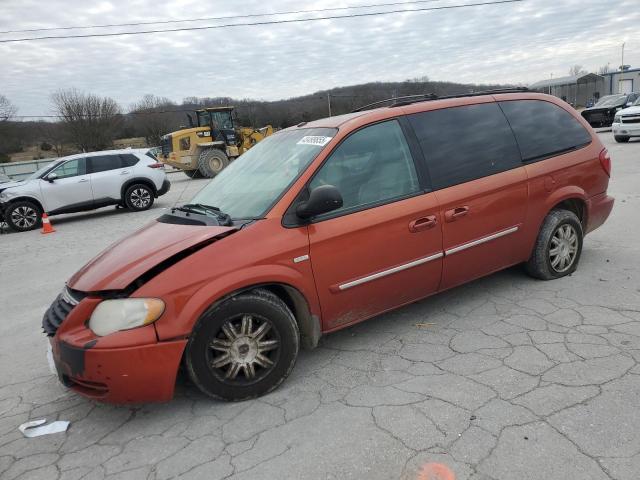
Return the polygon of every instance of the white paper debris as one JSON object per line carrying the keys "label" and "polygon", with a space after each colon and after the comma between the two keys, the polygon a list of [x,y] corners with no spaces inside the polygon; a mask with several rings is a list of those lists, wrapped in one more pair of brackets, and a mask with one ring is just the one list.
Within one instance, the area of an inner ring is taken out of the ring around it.
{"label": "white paper debris", "polygon": [[36,437],[44,435],[58,433],[66,431],[70,423],[69,421],[56,421],[46,425],[46,419],[40,419],[27,422],[20,425],[19,429],[24,436],[28,438]]}

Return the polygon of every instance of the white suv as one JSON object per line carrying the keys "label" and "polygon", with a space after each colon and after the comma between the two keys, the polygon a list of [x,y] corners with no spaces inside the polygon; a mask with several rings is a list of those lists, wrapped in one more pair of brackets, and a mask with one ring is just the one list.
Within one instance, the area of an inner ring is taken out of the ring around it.
{"label": "white suv", "polygon": [[612,130],[614,135],[615,140],[619,143],[627,143],[631,137],[640,137],[640,98],[638,98],[630,107],[622,109],[616,112],[612,126]]}
{"label": "white suv", "polygon": [[42,212],[52,215],[90,210],[110,205],[125,206],[134,211],[146,210],[152,206],[155,198],[166,193],[171,187],[164,170],[164,164],[160,163],[146,150],[137,150],[127,149],[78,154],[58,159],[37,171],[23,181],[4,183],[0,184],[0,215],[12,229],[19,231],[31,230],[40,226]]}

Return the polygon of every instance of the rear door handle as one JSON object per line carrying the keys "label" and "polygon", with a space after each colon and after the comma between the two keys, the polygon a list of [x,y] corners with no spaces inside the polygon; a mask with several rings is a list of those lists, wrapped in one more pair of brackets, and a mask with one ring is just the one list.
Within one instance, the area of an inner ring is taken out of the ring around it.
{"label": "rear door handle", "polygon": [[82,183],[90,181],[86,178],[82,178],[84,179],[80,179],[78,182],[78,183]]}
{"label": "rear door handle", "polygon": [[125,171],[121,171],[120,174],[121,175],[129,174],[130,172],[127,170],[123,170]]}
{"label": "rear door handle", "polygon": [[414,233],[426,230],[434,227],[437,223],[437,219],[435,215],[430,216],[422,217],[412,221],[409,224],[409,231]]}
{"label": "rear door handle", "polygon": [[445,222],[453,222],[459,218],[467,215],[469,211],[469,206],[460,206],[445,212]]}

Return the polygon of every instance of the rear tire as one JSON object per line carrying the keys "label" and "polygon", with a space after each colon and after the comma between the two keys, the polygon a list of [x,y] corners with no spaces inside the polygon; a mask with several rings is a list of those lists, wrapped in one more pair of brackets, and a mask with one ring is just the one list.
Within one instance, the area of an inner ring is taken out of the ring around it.
{"label": "rear tire", "polygon": [[134,184],[126,189],[124,201],[128,209],[132,211],[142,211],[150,209],[154,202],[154,193],[148,185],[144,184]]}
{"label": "rear tire", "polygon": [[185,349],[185,361],[186,369],[193,383],[204,393],[212,397],[232,401],[240,401],[261,396],[277,388],[291,372],[298,354],[300,333],[293,314],[279,297],[264,289],[256,289],[231,298],[206,312],[196,324]]}
{"label": "rear tire", "polygon": [[625,143],[629,142],[630,138],[631,137],[625,136],[614,136],[615,141],[619,143]]}
{"label": "rear tire", "polygon": [[225,153],[218,149],[212,148],[201,151],[198,162],[200,174],[207,178],[213,178],[229,165],[229,160]]}
{"label": "rear tire", "polygon": [[582,225],[578,217],[571,211],[558,209],[550,212],[545,218],[541,228],[532,254],[525,266],[526,270],[532,277],[544,280],[551,280],[572,274],[578,266],[583,244],[583,232]]}
{"label": "rear tire", "polygon": [[32,230],[39,228],[41,225],[42,212],[40,208],[36,203],[26,200],[10,204],[6,210],[4,219],[7,224],[12,230],[20,232]]}
{"label": "rear tire", "polygon": [[184,170],[184,172],[189,178],[196,179],[202,178],[202,176],[201,172],[197,169],[195,170]]}

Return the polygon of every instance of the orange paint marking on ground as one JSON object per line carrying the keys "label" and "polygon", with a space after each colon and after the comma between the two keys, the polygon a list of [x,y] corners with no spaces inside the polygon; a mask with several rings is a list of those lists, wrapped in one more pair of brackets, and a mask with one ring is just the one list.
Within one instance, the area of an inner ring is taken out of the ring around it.
{"label": "orange paint marking on ground", "polygon": [[423,466],[418,476],[417,480],[455,480],[455,475],[446,465],[435,463],[428,463]]}

